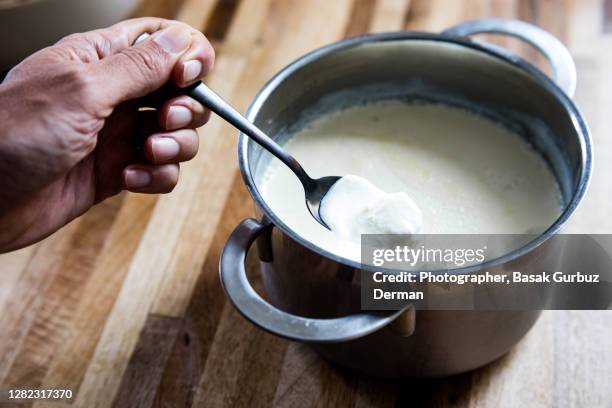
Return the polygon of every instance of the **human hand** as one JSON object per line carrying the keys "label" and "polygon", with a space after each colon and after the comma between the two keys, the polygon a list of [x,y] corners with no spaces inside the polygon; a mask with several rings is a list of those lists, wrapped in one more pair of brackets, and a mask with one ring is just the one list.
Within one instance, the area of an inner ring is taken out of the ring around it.
{"label": "human hand", "polygon": [[[173,96],[163,86],[170,80],[179,87],[188,86],[206,74],[213,66],[214,52],[204,35],[183,23],[155,18],[141,18],[122,22],[108,28],[69,36],[29,57],[10,71],[0,87],[0,242],[0,252],[16,249],[44,238],[83,213],[96,203],[125,189],[142,193],[166,193],[171,191],[178,181],[179,163],[193,158],[198,148],[198,137],[195,129],[207,122],[210,113],[188,96]],[[133,40],[144,32],[153,33],[149,38],[132,47]],[[141,111],[142,106],[157,109]]]}

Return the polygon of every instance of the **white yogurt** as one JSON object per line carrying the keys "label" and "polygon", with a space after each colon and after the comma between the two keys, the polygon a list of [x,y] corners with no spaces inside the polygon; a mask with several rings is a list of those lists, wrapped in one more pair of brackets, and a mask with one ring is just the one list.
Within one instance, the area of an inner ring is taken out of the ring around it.
{"label": "white yogurt", "polygon": [[334,184],[322,200],[319,213],[323,220],[338,237],[360,244],[361,234],[419,234],[422,228],[422,215],[421,211],[411,198],[404,192],[387,193],[377,187],[365,178],[354,175],[345,175]]}
{"label": "white yogurt", "polygon": [[[277,160],[272,160],[258,188],[269,206],[296,233],[318,246],[338,255],[359,261],[360,247],[354,235],[375,230],[393,232],[418,231],[419,219],[411,204],[420,209],[422,224],[420,232],[426,234],[517,234],[543,232],[561,214],[561,197],[555,178],[543,159],[520,136],[488,119],[465,110],[438,104],[410,103],[388,101],[343,110],[322,117],[293,136],[283,147],[297,158],[312,177],[355,175],[367,179],[375,186],[353,185],[373,193],[374,201],[365,203],[368,209],[357,207],[347,198],[323,216],[334,231],[327,230],[314,220],[304,204],[304,192],[298,179]],[[396,205],[377,201],[379,189],[386,192],[402,192],[408,196],[402,199],[409,210],[403,217]],[[356,216],[359,221],[354,225],[347,221]]]}

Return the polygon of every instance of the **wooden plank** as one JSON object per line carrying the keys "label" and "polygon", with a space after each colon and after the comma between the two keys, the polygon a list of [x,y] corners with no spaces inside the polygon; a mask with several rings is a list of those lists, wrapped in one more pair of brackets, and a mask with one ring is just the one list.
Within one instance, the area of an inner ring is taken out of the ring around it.
{"label": "wooden plank", "polygon": [[321,407],[353,406],[355,403],[357,382],[358,374],[343,368],[333,366],[325,361],[321,360],[321,369],[318,375],[321,379],[322,388],[314,406]]}
{"label": "wooden plank", "polygon": [[[253,51],[262,47],[263,42],[260,36],[263,24],[268,24],[268,13],[270,12],[271,0],[242,0],[239,4],[234,16],[235,22],[227,33],[222,44],[222,53],[240,55],[248,58]],[[245,105],[238,108],[244,109]]]}
{"label": "wooden plank", "polygon": [[[268,406],[274,397],[279,375],[284,353],[287,342],[275,336],[270,335],[253,326],[235,311],[231,305],[227,304],[218,320],[205,322],[207,330],[200,329],[196,339],[200,344],[202,352],[199,356],[203,368],[201,378],[197,378],[199,385],[194,405],[217,406]],[[213,302],[221,306],[226,302],[218,280],[218,261],[221,250],[230,231],[241,220],[250,215],[250,209],[243,204],[249,200],[248,193],[242,184],[241,178],[237,175],[222,219],[230,221],[220,228],[209,253],[202,274],[216,279],[208,279],[208,291],[202,291],[203,287],[196,291],[194,299],[202,297],[208,298],[206,305],[210,304],[213,296],[217,299]],[[249,255],[248,272],[256,289],[260,290],[260,282],[256,252]],[[191,304],[186,317],[194,322],[203,313],[202,304],[198,299],[198,304]],[[252,381],[256,376],[257,382]]]}
{"label": "wooden plank", "polygon": [[156,315],[149,315],[140,336],[137,344],[131,356],[113,406],[118,407],[151,407],[155,396],[155,391],[160,383],[163,372],[182,324],[180,319]]}
{"label": "wooden plank", "polygon": [[[213,343],[210,350],[194,402],[194,406],[209,406],[213,407],[238,406],[270,406],[277,385],[286,342],[278,337],[266,333],[254,326],[240,315],[229,303],[225,309],[218,326]],[[252,380],[257,377],[257,381]]]}
{"label": "wooden plank", "polygon": [[578,81],[576,93],[574,100],[580,108],[590,128],[594,146],[594,170],[587,195],[568,226],[567,231],[573,233],[609,233],[612,226],[610,221],[612,214],[612,209],[604,204],[612,192],[612,186],[609,182],[608,174],[612,169],[612,141],[608,135],[609,113],[612,106],[612,78],[610,74],[612,67],[612,59],[609,54],[601,51],[612,46],[612,38],[608,35],[602,35],[600,15],[602,5],[600,1],[587,0],[570,2],[568,16],[568,42],[577,65]]}
{"label": "wooden plank", "polygon": [[[539,3],[534,3],[533,1],[523,0],[519,1],[518,17],[520,20],[524,20],[534,24],[538,25],[542,12],[541,8]],[[548,74],[550,74],[550,68],[548,62],[539,52],[539,51],[529,45],[522,43],[519,53],[522,57],[536,66]]]}
{"label": "wooden plank", "polygon": [[147,16],[173,19],[176,16],[185,0],[141,0],[138,6],[133,13],[133,17],[143,17]]}
{"label": "wooden plank", "polygon": [[560,408],[581,407],[609,407],[612,402],[612,387],[610,386],[612,377],[612,355],[606,350],[612,350],[612,337],[610,333],[612,326],[612,313],[608,311],[560,311],[552,312],[555,323],[555,359],[552,365],[555,371],[552,406]]}
{"label": "wooden plank", "polygon": [[[249,346],[243,355],[243,362],[237,374],[234,398],[238,406],[250,407],[259,406],[270,406],[273,400],[280,375],[280,368],[283,362],[284,352],[288,344],[286,340],[270,334],[255,327],[253,333],[250,337]],[[237,318],[244,319],[243,317],[236,314]],[[252,380],[257,377],[257,381]]]}
{"label": "wooden plank", "polygon": [[218,278],[218,259],[226,239],[233,228],[240,220],[249,215],[250,210],[243,205],[248,195],[239,177],[235,177],[230,196],[221,217],[225,222],[220,224],[216,231],[195,286],[190,303],[185,313],[183,333],[179,333],[178,338],[168,364],[165,370],[156,398],[156,406],[191,406],[209,353],[226,300]]}
{"label": "wooden plank", "polygon": [[345,37],[349,37],[363,34],[369,31],[374,9],[376,3],[375,0],[356,0],[353,4],[348,24],[345,30]]}
{"label": "wooden plank", "polygon": [[459,19],[462,21],[465,20],[475,19],[486,18],[491,16],[491,7],[492,5],[490,0],[462,0],[462,11],[463,17]]}
{"label": "wooden plank", "polygon": [[[259,67],[261,77],[267,79],[288,63],[307,52],[341,38],[347,26],[351,8],[351,0],[339,0],[332,2],[321,0],[311,0],[307,2],[301,2],[293,0],[275,2],[276,7],[272,7],[264,35],[276,37],[278,42],[275,49],[266,48],[266,64]],[[312,21],[317,21],[317,28],[313,30]],[[278,34],[279,30],[283,30],[284,34],[280,37]]]}
{"label": "wooden plank", "polygon": [[137,248],[140,237],[146,226],[156,200],[156,196],[128,194],[112,226],[87,285],[82,290],[81,302],[75,307],[74,315],[70,323],[69,336],[64,339],[63,344],[58,345],[58,349],[42,384],[43,387],[52,387],[65,386],[77,393],[107,318],[117,297],[133,256]]}
{"label": "wooden plank", "polygon": [[219,42],[223,41],[231,25],[232,19],[240,2],[239,0],[223,0],[218,2],[209,17],[205,32],[204,32],[207,38],[212,41]]}
{"label": "wooden plank", "polygon": [[321,380],[318,375],[320,371],[322,362],[320,358],[313,350],[302,344],[293,342],[288,345],[283,364],[280,374],[280,378],[273,403],[275,407],[283,408],[313,406],[318,397],[321,386]]}
{"label": "wooden plank", "polygon": [[539,26],[564,42],[567,37],[567,21],[568,17],[567,12],[567,8],[563,0],[546,0],[537,3],[537,19],[536,21]]}
{"label": "wooden plank", "polygon": [[376,32],[400,30],[403,26],[407,16],[408,10],[410,6],[410,0],[377,0],[375,6],[373,15],[369,27],[369,32]]}
{"label": "wooden plank", "polygon": [[39,295],[40,307],[24,339],[4,382],[8,386],[40,386],[58,347],[63,344],[70,331],[69,326],[75,307],[83,293],[82,289],[91,274],[94,264],[122,201],[120,196],[112,200],[107,200],[91,209],[81,220],[70,241],[70,250],[65,253],[49,286]]}
{"label": "wooden plank", "polygon": [[553,335],[553,320],[550,312],[544,312],[536,324],[523,340],[514,347],[508,355],[484,368],[473,373],[472,379],[472,390],[470,394],[470,407],[481,408],[494,406],[499,408],[524,406],[535,407],[553,407],[554,346]]}
{"label": "wooden plank", "polygon": [[290,343],[284,361],[279,382],[274,400],[274,407],[329,406],[350,406],[381,400],[365,394],[369,388],[364,385],[369,379],[365,378],[361,385],[361,392],[357,394],[357,389],[360,375],[349,370],[329,364],[306,345],[295,343]]}
{"label": "wooden plank", "polygon": [[24,339],[39,310],[43,299],[39,296],[51,283],[55,275],[59,270],[63,256],[70,247],[73,233],[77,230],[81,219],[77,219],[39,244],[37,250],[18,281],[5,303],[3,312],[0,316],[0,361],[0,385],[4,381]]}
{"label": "wooden plank", "polygon": [[445,0],[412,0],[410,6],[406,22],[406,28],[410,30],[423,31],[441,31],[461,21],[463,16],[463,4],[459,1],[450,2]]}
{"label": "wooden plank", "polygon": [[363,408],[376,407],[381,408],[392,407],[395,405],[396,397],[396,388],[395,381],[387,379],[377,379],[362,375],[359,378],[356,389],[355,402],[355,408]]}
{"label": "wooden plank", "polygon": [[8,253],[0,254],[0,310],[3,310],[5,304],[8,300],[15,286],[19,280],[22,274],[37,248],[37,244],[34,244],[22,249]]}
{"label": "wooden plank", "polygon": [[602,35],[603,31],[603,19],[602,14],[603,4],[603,0],[567,0],[565,4],[568,10],[567,27],[567,31],[568,43],[574,58],[580,58],[584,56],[594,56],[603,57],[600,50],[605,49],[601,39],[609,36]]}
{"label": "wooden plank", "polygon": [[[215,7],[219,2],[216,0],[185,0],[181,5],[181,7],[177,10],[175,19],[186,23],[197,29],[202,30],[210,18]],[[224,2],[224,0],[220,0],[220,4]]]}
{"label": "wooden plank", "polygon": [[[199,358],[202,352],[196,339],[200,336],[212,335],[212,332],[202,332],[195,330],[188,320],[182,322],[181,330],[177,333],[174,342],[174,346],[169,356],[163,372],[158,386],[150,391],[156,395],[152,407],[192,407],[194,394],[200,374],[202,370]],[[215,314],[212,305],[205,310],[205,314]]]}

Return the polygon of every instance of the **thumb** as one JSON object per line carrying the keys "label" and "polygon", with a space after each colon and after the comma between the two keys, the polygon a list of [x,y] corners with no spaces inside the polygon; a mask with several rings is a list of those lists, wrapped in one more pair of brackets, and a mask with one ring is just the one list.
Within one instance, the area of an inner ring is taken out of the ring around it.
{"label": "thumb", "polygon": [[146,39],[133,46],[125,48],[119,52],[92,64],[94,80],[100,84],[101,95],[106,104],[113,107],[124,101],[144,96],[158,89],[168,81],[174,66],[185,51],[189,48],[191,41],[191,33],[189,29],[180,25],[172,25],[162,30],[156,32]]}

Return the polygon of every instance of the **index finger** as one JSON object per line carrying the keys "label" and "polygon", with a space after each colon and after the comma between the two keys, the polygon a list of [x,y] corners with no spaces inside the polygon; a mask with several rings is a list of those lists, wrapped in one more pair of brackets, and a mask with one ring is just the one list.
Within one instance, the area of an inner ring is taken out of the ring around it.
{"label": "index finger", "polygon": [[[144,32],[152,32],[157,31],[173,23],[172,21],[159,18],[149,17],[140,18],[125,20],[109,27],[70,35],[61,39],[57,44],[66,47],[72,47],[84,62],[90,62],[104,58],[117,53],[130,46],[137,37]],[[83,44],[84,41],[92,47],[88,50]]]}

